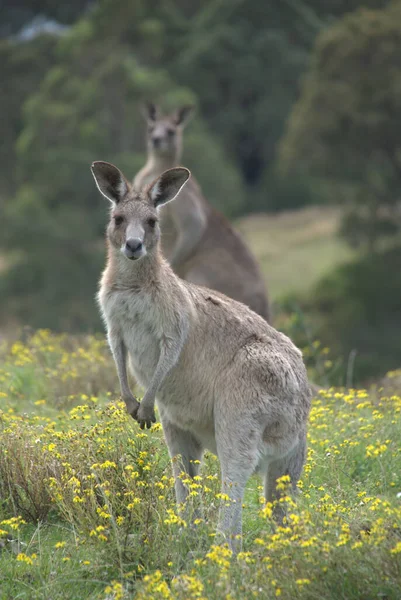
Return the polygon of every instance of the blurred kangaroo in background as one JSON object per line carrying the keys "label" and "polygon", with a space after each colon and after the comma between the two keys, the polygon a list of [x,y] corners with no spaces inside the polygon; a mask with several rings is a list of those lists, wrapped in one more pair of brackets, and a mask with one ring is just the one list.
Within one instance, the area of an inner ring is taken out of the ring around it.
{"label": "blurred kangaroo in background", "polygon": [[[273,328],[262,318],[246,306],[219,293],[182,280],[174,272],[160,252],[159,207],[174,199],[188,180],[190,173],[184,167],[167,170],[142,192],[134,191],[121,172],[108,162],[94,162],[92,170],[99,191],[113,203],[107,232],[108,260],[101,281],[98,299],[107,329],[108,339],[116,364],[123,398],[129,412],[143,428],[155,422],[154,406],[156,397],[165,437],[173,464],[177,503],[182,504],[189,493],[180,476],[183,470],[191,479],[199,473],[199,463],[206,448],[218,455],[221,465],[222,491],[230,500],[223,500],[219,516],[219,528],[234,551],[239,548],[242,529],[242,503],[247,480],[257,468],[264,473],[264,497],[270,502],[281,496],[275,480],[288,473],[295,488],[304,464],[306,448],[306,430],[311,394],[301,353],[287,337]],[[127,360],[134,376],[146,391],[140,405],[130,390],[127,378]]]}
{"label": "blurred kangaroo in background", "polygon": [[[164,254],[177,274],[188,281],[214,289],[244,303],[268,321],[270,320],[269,309],[264,283],[256,261],[238,232],[236,232],[227,219],[210,205],[203,196],[199,186],[192,177],[186,186],[174,203],[168,205],[162,214],[162,246]],[[182,152],[183,130],[193,111],[193,107],[185,106],[168,116],[162,116],[154,104],[146,105],[148,159],[144,167],[138,172],[133,182],[134,188],[139,191],[166,170],[179,165]]]}

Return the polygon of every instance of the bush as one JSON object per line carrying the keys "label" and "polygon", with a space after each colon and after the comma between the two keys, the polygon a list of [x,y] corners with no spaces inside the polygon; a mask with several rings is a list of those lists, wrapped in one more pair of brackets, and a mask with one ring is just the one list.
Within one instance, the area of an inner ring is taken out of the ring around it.
{"label": "bush", "polygon": [[351,352],[356,351],[354,378],[358,381],[384,374],[386,370],[398,367],[401,362],[401,248],[398,246],[378,253],[367,255],[353,262],[343,265],[327,276],[323,278],[309,295],[304,307],[314,325],[314,335],[332,347],[335,354],[343,355],[346,363]]}
{"label": "bush", "polygon": [[319,186],[319,182],[300,172],[296,172],[292,173],[291,177],[284,176],[275,166],[267,172],[262,182],[256,195],[258,200],[253,202],[251,207],[253,211],[277,211],[292,210],[311,205],[322,204],[325,200],[323,192]]}

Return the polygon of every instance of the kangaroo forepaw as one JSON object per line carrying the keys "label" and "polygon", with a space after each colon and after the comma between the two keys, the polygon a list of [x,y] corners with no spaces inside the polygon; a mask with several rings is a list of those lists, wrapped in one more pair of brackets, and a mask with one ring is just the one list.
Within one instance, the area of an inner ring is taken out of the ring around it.
{"label": "kangaroo forepaw", "polygon": [[151,428],[152,424],[156,422],[155,412],[153,407],[147,406],[142,402],[139,406],[136,417],[141,429],[145,429],[145,425],[149,429]]}

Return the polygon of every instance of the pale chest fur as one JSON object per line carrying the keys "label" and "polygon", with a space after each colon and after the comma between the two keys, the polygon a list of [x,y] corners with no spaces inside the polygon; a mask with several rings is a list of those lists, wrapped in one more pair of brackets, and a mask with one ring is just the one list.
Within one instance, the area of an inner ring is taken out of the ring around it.
{"label": "pale chest fur", "polygon": [[101,291],[99,295],[100,302],[108,330],[117,331],[122,338],[129,355],[129,364],[137,381],[144,387],[148,386],[155,370],[160,356],[160,344],[163,333],[158,313],[154,310],[150,297],[145,293],[132,293],[132,291],[119,291],[111,292]]}
{"label": "pale chest fur", "polygon": [[[136,293],[129,291],[116,291],[112,292],[100,289],[99,300],[107,327],[108,332],[113,331],[121,335],[129,355],[129,367],[137,382],[146,390],[151,381],[157,366],[163,337],[178,335],[174,319],[169,319],[170,324],[166,326],[166,315],[155,297],[142,292]],[[162,412],[175,422],[185,429],[199,429],[204,423],[204,429],[209,432],[205,435],[210,436],[210,430],[213,426],[213,389],[216,363],[204,357],[205,363],[204,368],[199,368],[203,352],[200,348],[195,354],[194,342],[192,332],[190,331],[177,363],[166,377],[157,394],[157,401]],[[211,449],[211,442],[206,445]]]}

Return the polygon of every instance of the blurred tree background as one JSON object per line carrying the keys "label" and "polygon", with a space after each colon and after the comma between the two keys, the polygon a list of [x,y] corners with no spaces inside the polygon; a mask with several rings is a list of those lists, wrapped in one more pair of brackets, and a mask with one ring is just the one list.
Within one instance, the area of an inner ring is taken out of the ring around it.
{"label": "blurred tree background", "polygon": [[106,209],[92,182],[88,166],[96,158],[115,162],[132,178],[145,161],[145,128],[138,109],[144,100],[157,101],[167,110],[189,102],[197,105],[197,116],[186,132],[184,164],[193,170],[209,200],[232,219],[250,213],[303,209],[306,205],[341,206],[340,234],[357,253],[346,264],[336,265],[305,293],[283,298],[282,306],[300,306],[313,332],[344,358],[357,349],[356,376],[364,378],[401,364],[401,299],[400,206],[401,154],[399,126],[401,119],[401,0],[285,0],[273,3],[257,0],[111,0],[61,3],[47,0],[0,1],[1,126],[0,218],[3,226],[0,242],[0,329],[14,322],[69,331],[97,330],[101,326],[93,298],[104,259],[103,236]]}

